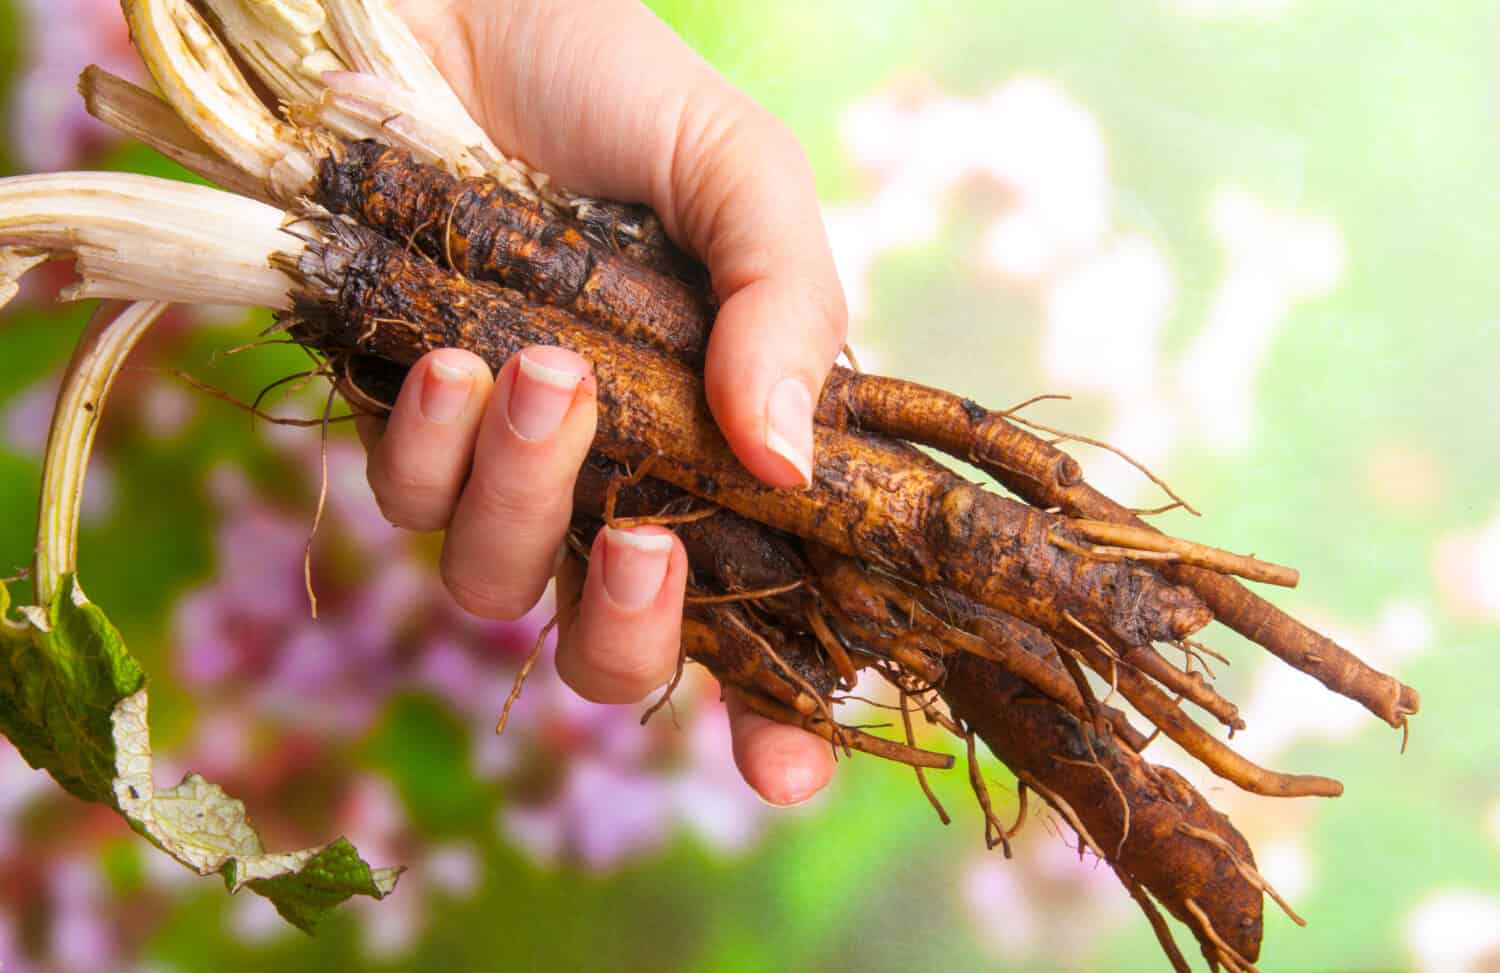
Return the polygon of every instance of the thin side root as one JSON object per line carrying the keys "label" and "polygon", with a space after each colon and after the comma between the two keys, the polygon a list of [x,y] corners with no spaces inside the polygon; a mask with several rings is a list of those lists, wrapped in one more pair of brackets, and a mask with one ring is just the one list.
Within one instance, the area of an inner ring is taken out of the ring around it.
{"label": "thin side root", "polygon": [[[847,727],[839,727],[841,741],[856,750],[906,765],[943,770],[951,769],[954,763],[953,756],[910,747]],[[834,731],[825,720],[814,717],[806,717],[762,695],[745,691],[729,685],[725,691],[735,695],[749,708],[760,715],[778,722],[801,727],[833,743]]]}
{"label": "thin side root", "polygon": [[804,582],[800,579],[785,584],[743,592],[734,592],[718,595],[686,595],[685,604],[697,606],[720,605],[756,601],[781,595],[794,591],[803,586]]}
{"label": "thin side root", "polygon": [[307,419],[274,416],[215,387],[206,383],[183,371],[171,368],[168,373],[187,384],[195,390],[224,402],[251,415],[256,419],[280,426],[307,428],[322,427],[325,423],[334,424],[352,421],[353,415],[330,416],[326,420],[322,417]]}
{"label": "thin side root", "polygon": [[512,706],[519,699],[525,681],[539,659],[547,638],[558,624],[563,613],[572,610],[577,604],[576,600],[566,608],[560,608],[549,620],[539,632],[532,649],[516,676],[511,690],[504,704],[495,728],[496,735],[502,735],[507,725]]}
{"label": "thin side root", "polygon": [[1168,483],[1143,464],[1121,449],[1103,441],[1080,435],[1068,433],[1013,414],[1008,414],[1004,417],[1013,422],[1058,437],[1057,442],[1070,441],[1081,443],[1105,450],[1119,457],[1137,470],[1166,494],[1174,503],[1195,516],[1201,516],[1200,512],[1172,489]]}
{"label": "thin side root", "polygon": [[1219,935],[1203,910],[1193,898],[1186,898],[1183,904],[1197,922],[1203,938],[1213,945],[1218,959],[1230,973],[1259,973],[1256,967],[1226,943]]}
{"label": "thin side root", "polygon": [[609,525],[617,529],[627,529],[640,526],[674,526],[695,523],[716,515],[722,508],[711,506],[697,510],[676,514],[668,514],[622,518],[611,521]]}
{"label": "thin side root", "polygon": [[988,787],[980,771],[976,747],[976,735],[971,729],[967,729],[964,734],[967,750],[969,781],[985,819],[985,839],[987,848],[992,849],[998,845],[1002,847],[1004,855],[1008,859],[1012,857],[1007,830],[995,814]]}
{"label": "thin side root", "polygon": [[1031,397],[1009,408],[998,414],[1001,418],[1012,418],[1020,412],[1035,404],[1045,401],[1072,401],[1072,395],[1053,393],[1042,393]]}
{"label": "thin side root", "polygon": [[[837,635],[832,631],[822,613],[816,605],[809,601],[804,614],[808,625],[817,640],[827,654],[837,673],[844,689],[853,689],[857,682],[857,672],[853,662]],[[905,694],[903,690],[902,708],[905,713]]]}
{"label": "thin side root", "polygon": [[1059,795],[1040,784],[1035,778],[1028,775],[1025,779],[1025,783],[1058,811],[1075,831],[1081,842],[1085,845],[1102,861],[1107,859],[1105,854],[1069,803]]}
{"label": "thin side root", "polygon": [[1167,923],[1148,893],[1116,863],[1111,863],[1115,873],[1144,914],[1151,926],[1163,951],[1172,965],[1174,973],[1191,973],[1191,968],[1178,947]]}
{"label": "thin side root", "polygon": [[1255,867],[1241,858],[1223,837],[1213,832],[1184,823],[1178,823],[1177,830],[1181,833],[1207,842],[1217,847],[1226,854],[1247,882],[1271,898],[1295,924],[1302,928],[1308,924],[1300,917],[1260,873]]}
{"label": "thin side root", "polygon": [[[1122,665],[1119,670],[1120,692],[1139,713],[1217,775],[1250,792],[1267,796],[1288,797],[1314,796],[1336,797],[1342,794],[1342,785],[1336,780],[1315,775],[1296,775],[1271,771],[1248,760],[1188,718],[1171,698],[1131,667]],[[1099,650],[1092,642],[1082,639],[1072,639],[1069,646],[1082,652],[1097,671],[1107,660],[1095,659]]]}
{"label": "thin side root", "polygon": [[917,704],[928,723],[940,726],[956,737],[963,738],[967,732],[956,721],[936,706],[934,695],[927,695],[936,691],[933,687],[920,685],[915,678],[907,675],[894,673],[883,667],[876,667],[875,672]]}
{"label": "thin side root", "polygon": [[[913,768],[916,777],[923,793],[936,812],[942,824],[946,826],[951,825],[951,818],[944,807],[931,788],[923,768],[918,766]],[[915,736],[908,701],[908,695],[903,689],[900,696],[900,707],[907,745],[915,749]]]}
{"label": "thin side root", "polygon": [[1118,797],[1122,807],[1122,831],[1115,853],[1115,861],[1123,855],[1124,846],[1130,832],[1130,804],[1118,782],[1097,758],[1091,761],[1079,760],[1053,755],[1054,762],[1097,769],[1105,778]]}
{"label": "thin side root", "polygon": [[723,611],[721,616],[727,619],[744,634],[751,638],[788,678],[796,686],[816,703],[818,711],[830,728],[830,741],[834,744],[836,749],[840,747],[849,755],[850,744],[841,739],[842,727],[836,722],[826,701],[802,676],[785,661],[766,638],[756,632],[733,611]]}
{"label": "thin side root", "polygon": [[645,459],[623,477],[618,474],[612,476],[606,491],[603,519],[606,524],[615,524],[619,522],[615,514],[619,493],[622,488],[639,484],[646,476],[658,458],[653,454]]}
{"label": "thin side root", "polygon": [[[1123,660],[1113,647],[1094,631],[1068,612],[1064,612],[1065,620],[1089,639],[1089,646],[1077,646],[1092,669],[1111,680],[1111,697],[1121,689],[1121,680],[1145,682],[1146,676],[1198,706],[1232,731],[1243,729],[1245,724],[1239,716],[1237,706],[1222,696],[1203,678],[1177,668],[1150,646],[1136,646],[1128,650],[1129,660]],[[1122,661],[1129,671],[1122,674]]]}
{"label": "thin side root", "polygon": [[680,647],[673,676],[658,700],[651,705],[643,714],[640,721],[640,725],[645,726],[653,716],[664,706],[668,707],[674,726],[680,730],[681,726],[678,720],[675,705],[672,701],[674,693],[680,684],[684,674],[686,658],[686,652],[685,647]]}
{"label": "thin side root", "polygon": [[1152,529],[1089,519],[1070,520],[1070,526],[1093,542],[1110,546],[1099,550],[1111,555],[1175,560],[1224,574],[1234,575],[1255,581],[1287,587],[1295,587],[1299,581],[1299,573],[1294,569],[1216,548],[1169,536]]}
{"label": "thin side root", "polygon": [[1005,833],[1007,839],[1015,837],[1020,831],[1025,821],[1028,808],[1028,801],[1030,789],[1026,782],[1018,779],[1017,784],[1018,805],[1015,823]]}
{"label": "thin side root", "polygon": [[314,588],[312,576],[312,564],[313,546],[325,512],[328,492],[329,475],[328,464],[328,434],[329,416],[337,391],[337,387],[330,387],[323,414],[320,442],[320,486],[314,515],[304,550],[304,582],[309,602],[311,617],[315,620],[318,615],[318,602]]}

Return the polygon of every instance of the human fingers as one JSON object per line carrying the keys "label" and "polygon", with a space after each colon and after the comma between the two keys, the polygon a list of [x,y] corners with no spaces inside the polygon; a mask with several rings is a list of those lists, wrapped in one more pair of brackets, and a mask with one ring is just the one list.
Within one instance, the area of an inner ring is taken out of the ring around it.
{"label": "human fingers", "polygon": [[831,781],[835,764],[830,744],[803,729],[767,719],[749,709],[738,697],[731,693],[726,700],[733,743],[733,754],[737,766],[748,785],[768,803],[779,806],[794,806],[806,802]]}
{"label": "human fingers", "polygon": [[592,441],[597,420],[596,388],[590,366],[578,355],[562,348],[531,346],[518,353],[502,368],[477,435],[470,473],[454,511],[444,543],[440,566],[445,585],[463,608],[484,617],[515,619],[536,604],[554,571],[557,554],[569,524],[574,481]]}
{"label": "human fingers", "polygon": [[688,556],[674,533],[661,527],[605,528],[598,532],[591,550],[586,574],[575,598],[576,608],[564,601],[571,585],[559,582],[559,610],[568,621],[560,633],[556,668],[563,681],[586,699],[607,704],[636,702],[672,677],[681,649],[681,627]]}
{"label": "human fingers", "polygon": [[395,525],[414,530],[438,530],[448,525],[470,467],[476,437],[493,384],[489,368],[475,354],[451,348],[433,351],[412,366],[382,431],[380,421],[362,416],[359,425],[368,450],[367,478],[383,515]]}
{"label": "human fingers", "polygon": [[846,335],[847,312],[818,207],[811,169],[796,139],[785,126],[718,75],[656,16],[635,0],[574,0],[546,3],[516,1],[449,9],[445,31],[431,31],[427,40],[441,68],[496,140],[574,190],[653,206],[672,238],[706,262],[721,306],[712,334],[705,372],[709,403],[732,448],[747,468],[773,486],[806,485],[812,472],[812,407]]}

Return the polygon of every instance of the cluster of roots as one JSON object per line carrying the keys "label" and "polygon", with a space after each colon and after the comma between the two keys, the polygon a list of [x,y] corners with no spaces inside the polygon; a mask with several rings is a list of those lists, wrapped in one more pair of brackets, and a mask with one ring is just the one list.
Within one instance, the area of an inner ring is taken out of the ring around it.
{"label": "cluster of roots", "polygon": [[[701,360],[715,305],[702,271],[658,234],[650,238],[547,211],[484,180],[458,180],[377,143],[358,143],[325,160],[314,200],[335,217],[317,216],[302,253],[277,259],[298,280],[296,309],[280,326],[330,359],[356,407],[379,412],[392,399],[406,366],[435,346],[467,346],[496,366],[527,343],[563,344],[589,356],[600,375],[602,433],[578,481],[570,549],[583,558],[602,524],[651,523],[671,527],[685,543],[693,573],[683,629],[682,660],[700,663],[753,711],[816,733],[842,754],[858,750],[908,765],[946,823],[925,775],[952,766],[952,757],[916,747],[914,717],[963,738],[987,844],[1007,851],[1033,793],[1077,831],[1080,846],[1109,864],[1148,917],[1174,967],[1187,968],[1160,909],[1189,927],[1212,966],[1248,971],[1258,956],[1266,885],[1244,838],[1186,780],[1140,755],[1157,734],[1166,734],[1221,777],[1270,797],[1337,796],[1342,785],[1328,778],[1278,773],[1251,763],[1186,715],[1186,703],[1233,731],[1245,728],[1234,704],[1216,692],[1195,633],[1215,617],[1400,728],[1417,708],[1417,694],[1251,593],[1235,577],[1295,585],[1294,571],[1161,534],[1087,485],[1077,463],[1018,416],[901,380],[836,368],[818,405],[817,461],[812,489],[792,495],[761,487],[736,465],[701,408]],[[893,686],[902,736],[892,740],[840,722],[836,712],[866,668]],[[1017,775],[1023,806],[1013,825],[998,819],[974,759],[976,737]],[[980,467],[1010,491],[1009,497],[966,482],[912,447],[927,445]],[[1114,703],[1118,698],[1151,725],[1145,733]],[[1181,667],[1157,649],[1159,643],[1181,651]]]}
{"label": "cluster of roots", "polygon": [[[378,139],[351,141],[320,130],[302,141],[322,153],[307,185],[265,187],[164,122],[132,125],[129,119],[171,115],[152,95],[96,71],[83,82],[91,109],[225,183],[274,201],[287,212],[287,247],[270,258],[290,284],[277,330],[316,353],[357,412],[386,412],[408,367],[435,347],[464,346],[497,367],[529,344],[561,344],[591,360],[599,383],[600,431],[577,484],[569,548],[582,559],[602,524],[653,523],[674,529],[687,548],[692,568],[680,659],[700,664],[756,713],[815,733],[842,755],[859,750],[907,765],[946,823],[926,775],[953,767],[953,757],[917,746],[914,723],[936,724],[962,740],[988,846],[1008,850],[1033,794],[1076,830],[1079,845],[1109,865],[1147,916],[1175,970],[1188,969],[1161,911],[1188,927],[1211,967],[1249,971],[1259,955],[1265,884],[1246,840],[1184,778],[1141,755],[1163,733],[1214,773],[1248,791],[1274,797],[1337,796],[1342,786],[1329,778],[1283,774],[1252,763],[1194,720],[1187,707],[1234,731],[1245,728],[1235,705],[1216,691],[1196,633],[1215,619],[1399,729],[1418,708],[1418,694],[1257,596],[1236,579],[1295,585],[1295,571],[1165,535],[1088,485],[1078,463],[1057,447],[1072,437],[944,391],[838,366],[817,401],[813,484],[800,492],[767,488],[740,466],[711,419],[702,390],[703,360],[717,305],[704,268],[669,242],[654,216],[641,208],[559,195],[527,195],[493,177],[462,177]],[[863,669],[892,686],[901,723],[894,740],[839,721]],[[975,761],[980,740],[1019,780],[1020,813],[1010,825],[997,816]],[[283,99],[275,108],[290,126],[316,124],[321,106]],[[995,482],[970,483],[916,446],[969,462]],[[1181,666],[1158,647],[1180,651]],[[394,112],[379,127],[400,127]]]}

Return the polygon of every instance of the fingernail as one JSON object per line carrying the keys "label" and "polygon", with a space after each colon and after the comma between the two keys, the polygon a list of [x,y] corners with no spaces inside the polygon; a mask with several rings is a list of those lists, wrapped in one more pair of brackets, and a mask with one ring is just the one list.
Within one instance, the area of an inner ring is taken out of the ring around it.
{"label": "fingernail", "polygon": [[673,544],[671,534],[634,532],[605,527],[603,583],[607,593],[619,607],[629,610],[639,610],[654,601],[664,582]]}
{"label": "fingernail", "polygon": [[473,375],[467,370],[450,365],[439,359],[434,359],[429,364],[422,382],[419,402],[421,414],[428,422],[443,425],[453,422],[464,412],[474,385]]}
{"label": "fingernail", "polygon": [[570,407],[577,389],[586,376],[569,369],[559,368],[536,361],[523,351],[519,356],[519,365],[512,387],[508,404],[508,418],[512,430],[523,439],[536,441],[548,438],[559,428]]}
{"label": "fingernail", "polygon": [[801,381],[789,377],[782,380],[773,387],[767,404],[767,428],[766,445],[770,450],[783,458],[797,470],[805,486],[811,482],[813,441],[812,434],[812,400],[807,388]]}
{"label": "fingernail", "polygon": [[784,768],[781,791],[776,801],[762,797],[762,801],[772,807],[783,809],[795,808],[806,804],[816,796],[818,789],[817,776],[813,770],[797,763],[793,763]]}

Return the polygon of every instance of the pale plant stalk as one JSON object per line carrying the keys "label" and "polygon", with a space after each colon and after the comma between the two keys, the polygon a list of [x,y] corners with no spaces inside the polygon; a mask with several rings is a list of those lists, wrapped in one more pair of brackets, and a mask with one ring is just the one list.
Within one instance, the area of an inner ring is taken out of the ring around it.
{"label": "pale plant stalk", "polygon": [[288,309],[290,280],[268,265],[270,255],[280,249],[298,250],[303,243],[283,230],[284,214],[274,207],[208,187],[125,173],[61,173],[0,179],[0,307],[16,292],[18,276],[46,259],[74,257],[79,280],[64,290],[63,299],[110,298],[137,302],[123,308],[109,303],[99,309],[75,352],[58,395],[46,451],[35,557],[35,582],[38,605],[47,606],[60,595],[63,579],[76,571],[76,538],[84,475],[105,397],[130,351],[171,302],[230,304]]}
{"label": "pale plant stalk", "polygon": [[123,305],[107,301],[96,310],[70,361],[60,386],[50,427],[44,462],[35,556],[34,579],[36,602],[45,609],[62,593],[63,579],[76,573],[77,535],[86,471],[105,401],[115,380],[133,348],[170,305],[158,302],[140,302]]}
{"label": "pale plant stalk", "polygon": [[329,45],[326,11],[314,0],[267,2],[241,2],[237,0],[203,0],[203,4],[218,29],[219,38],[228,41],[240,57],[283,103],[316,102],[323,87],[319,80],[325,72],[348,70],[347,62]]}
{"label": "pale plant stalk", "polygon": [[[268,265],[269,255],[279,250],[300,251],[302,244],[284,229],[285,213],[274,207],[220,190],[160,178],[120,173],[69,172],[0,179],[0,254],[11,253],[9,264],[0,258],[0,295],[14,288],[14,276],[45,257],[76,256],[79,281],[64,290],[63,299],[107,298],[270,307],[277,310],[289,309],[288,278]],[[296,232],[315,233],[310,225]]]}
{"label": "pale plant stalk", "polygon": [[122,0],[133,41],[159,89],[183,122],[222,158],[268,187],[277,199],[292,199],[315,178],[318,147],[311,133],[302,131],[275,116],[262,104],[209,24],[184,0]]}
{"label": "pale plant stalk", "polygon": [[[529,199],[567,205],[572,197],[551,189],[545,176],[503,153],[479,124],[475,122],[460,98],[423,49],[415,35],[386,0],[320,0],[340,47],[354,71],[404,90],[407,106],[392,106],[412,117],[412,127],[429,132],[429,139],[453,144],[505,187]],[[341,110],[352,111],[346,104]]]}
{"label": "pale plant stalk", "polygon": [[265,183],[225,160],[183,123],[171,106],[155,93],[117,76],[96,65],[89,65],[79,77],[78,88],[86,109],[91,115],[128,137],[143,143],[192,172],[236,193],[271,202]]}
{"label": "pale plant stalk", "polygon": [[456,134],[426,111],[424,99],[398,84],[371,74],[348,72],[327,72],[322,80],[326,87],[319,102],[312,109],[317,123],[349,140],[373,139],[402,146],[418,160],[441,167],[461,178],[490,176],[519,195],[535,201],[540,198],[527,172],[489,154],[482,148],[465,142],[462,133]]}
{"label": "pale plant stalk", "polygon": [[[282,915],[309,931],[321,915],[292,889],[274,884],[288,879],[315,888],[327,908],[356,893],[382,899],[393,890],[401,868],[371,869],[346,841],[285,853],[268,853],[247,820],[244,804],[195,773],[188,773],[177,786],[160,788],[155,784],[147,718],[148,697],[139,668],[112,627],[89,603],[76,579],[77,532],[86,470],[106,398],[131,352],[169,305],[158,301],[126,304],[106,303],[96,311],[65,372],[49,431],[40,504],[34,573],[36,604],[19,609],[32,628],[30,643],[52,656],[53,667],[31,667],[32,679],[17,673],[22,691],[5,700],[31,722],[26,733],[16,739],[28,761],[71,783],[77,794],[112,806],[141,834],[198,875],[221,874],[232,893],[248,886],[273,900]],[[80,735],[69,739],[107,755],[109,764],[70,763],[36,741],[64,721]],[[65,624],[49,639],[53,619],[70,617],[89,631],[83,640]],[[28,635],[25,629],[0,618],[6,635]],[[98,727],[95,713],[108,705],[108,729]]]}
{"label": "pale plant stalk", "polygon": [[[576,206],[577,198],[549,187],[545,177],[505,155],[477,124],[401,18],[382,0],[203,0],[208,19],[185,0],[123,0],[137,49],[165,99],[189,130],[244,178],[221,180],[194,154],[178,159],[194,170],[241,192],[246,181],[256,186],[253,196],[291,203],[311,189],[319,157],[337,150],[337,140],[375,138],[403,146],[423,161],[441,166],[460,177],[488,176],[522,197],[549,205]],[[103,121],[153,145],[178,146],[174,159],[183,154],[181,134],[154,113],[132,112],[142,104],[131,90],[85,78],[88,109]],[[281,102],[284,119],[265,107],[236,64],[231,50]]]}

